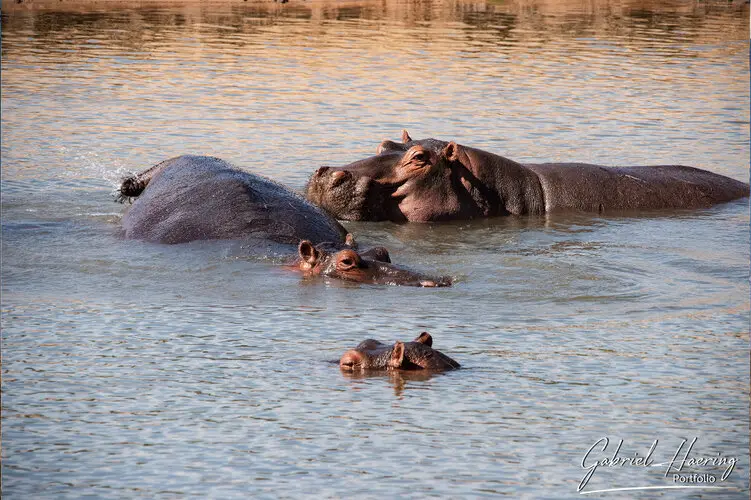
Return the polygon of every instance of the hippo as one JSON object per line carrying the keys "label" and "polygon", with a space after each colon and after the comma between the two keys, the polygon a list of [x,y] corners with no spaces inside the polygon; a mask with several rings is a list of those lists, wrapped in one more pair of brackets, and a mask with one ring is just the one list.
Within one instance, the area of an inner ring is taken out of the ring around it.
{"label": "hippo", "polygon": [[364,283],[409,285],[430,287],[451,285],[450,279],[431,277],[393,265],[387,250],[381,246],[359,253],[352,236],[331,216],[283,186],[260,176],[240,170],[225,161],[215,157],[185,155],[166,160],[141,173],[124,179],[116,201],[135,200],[122,218],[123,237],[157,243],[176,244],[199,240],[238,240],[278,244],[293,253],[296,247],[298,258],[289,266],[309,275],[317,275]]}
{"label": "hippo", "polygon": [[675,165],[610,167],[580,163],[521,164],[507,158],[477,149],[436,139],[413,140],[404,130],[401,143],[386,140],[380,144],[375,156],[336,168],[322,166],[311,177],[306,187],[306,197],[338,219],[362,221],[426,222],[510,215],[535,215],[566,212],[604,214],[633,211],[703,208],[749,196],[749,184],[728,177],[693,167]]}
{"label": "hippo", "polygon": [[442,371],[460,368],[460,364],[439,351],[432,348],[432,336],[427,332],[422,332],[413,342],[404,342],[397,341],[392,346],[373,339],[368,339],[360,343],[355,349],[347,351],[340,359],[339,365],[344,372],[384,370],[423,370]]}

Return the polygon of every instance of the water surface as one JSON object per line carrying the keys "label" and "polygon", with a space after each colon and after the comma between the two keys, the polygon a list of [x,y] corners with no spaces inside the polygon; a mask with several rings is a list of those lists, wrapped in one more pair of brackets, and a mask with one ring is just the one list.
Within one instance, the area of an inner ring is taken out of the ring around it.
{"label": "water surface", "polygon": [[[316,166],[344,164],[374,152],[377,144],[407,128],[415,139],[431,136],[478,147],[521,161],[585,161],[611,165],[681,163],[748,180],[749,173],[748,9],[723,2],[449,2],[299,3],[282,4],[115,4],[48,8],[2,7],[2,484],[6,498],[127,497],[280,497],[507,496],[513,498],[574,498],[583,475],[582,457],[598,439],[610,437],[609,456],[622,438],[621,456],[645,455],[656,439],[655,463],[668,462],[684,439],[699,438],[691,455],[736,457],[740,460],[721,490],[649,490],[624,493],[622,498],[748,498],[749,398],[749,200],[697,211],[605,217],[571,215],[487,220],[440,225],[347,223],[361,242],[386,245],[398,263],[455,277],[455,287],[431,290],[306,280],[279,268],[275,259],[238,257],[222,242],[167,246],[121,240],[117,229],[124,207],[111,201],[120,177],[181,153],[212,154],[300,190]],[[365,338],[409,340],[423,330],[431,331],[436,347],[462,363],[463,370],[424,378],[344,376],[332,361]],[[621,487],[674,485],[663,468],[626,467],[598,469],[584,491]]]}

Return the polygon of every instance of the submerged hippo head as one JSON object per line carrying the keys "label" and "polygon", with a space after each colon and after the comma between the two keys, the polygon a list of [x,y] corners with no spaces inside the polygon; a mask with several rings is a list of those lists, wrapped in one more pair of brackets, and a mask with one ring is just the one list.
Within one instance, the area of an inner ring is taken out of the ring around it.
{"label": "submerged hippo head", "polygon": [[390,370],[448,370],[460,367],[459,363],[440,352],[432,348],[432,336],[427,332],[422,332],[414,341],[405,343],[398,341],[391,346],[372,339],[365,340],[354,349],[346,352],[340,359],[340,368],[345,371]]}
{"label": "submerged hippo head", "polygon": [[386,140],[379,145],[376,155],[339,168],[321,167],[312,176],[306,188],[306,194],[309,200],[320,206],[339,219],[352,220],[432,221],[453,218],[459,213],[475,206],[472,189],[467,180],[468,172],[458,160],[463,151],[457,144],[433,139],[415,141],[404,131],[401,144]]}
{"label": "submerged hippo head", "polygon": [[376,247],[360,253],[352,247],[336,251],[326,249],[326,245],[314,246],[309,240],[303,240],[298,246],[298,257],[294,265],[308,275],[320,275],[333,278],[364,283],[430,287],[442,287],[451,285],[451,280],[446,277],[432,277],[391,264],[388,252],[384,247]]}

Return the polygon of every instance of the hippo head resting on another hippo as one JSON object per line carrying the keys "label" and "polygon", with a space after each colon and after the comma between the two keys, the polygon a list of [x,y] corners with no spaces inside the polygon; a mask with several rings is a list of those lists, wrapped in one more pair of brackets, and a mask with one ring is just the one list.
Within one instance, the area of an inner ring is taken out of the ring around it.
{"label": "hippo head resting on another hippo", "polygon": [[432,348],[432,336],[427,332],[422,332],[414,341],[405,343],[398,341],[392,345],[388,345],[373,339],[368,339],[362,342],[354,349],[346,352],[340,359],[339,366],[344,371],[397,370],[449,370],[461,367],[459,363],[440,352]]}
{"label": "hippo head resting on another hippo", "polygon": [[702,208],[748,196],[749,185],[722,175],[691,167],[675,165],[615,167],[578,163],[521,164],[507,158],[474,148],[435,139],[412,140],[405,130],[401,143],[386,140],[379,145],[376,155],[339,168],[321,167],[311,177],[306,188],[307,198],[339,219],[401,222],[408,221],[420,222],[469,219],[481,217],[511,215],[535,215],[559,212],[617,213],[649,210]]}
{"label": "hippo head resting on another hippo", "polygon": [[[308,275],[318,275],[364,283],[422,286],[427,287],[450,286],[450,279],[432,277],[392,265],[387,249],[379,247],[358,253],[354,240],[338,222],[325,212],[283,186],[262,177],[243,171],[220,159],[211,157],[186,155],[167,160],[123,181],[118,198],[121,202],[127,198],[136,200],[122,218],[124,238],[171,244],[185,243],[198,240],[238,240],[255,243],[262,242],[278,245],[291,252],[297,247],[297,259],[293,266]],[[252,243],[248,248],[257,248]]]}

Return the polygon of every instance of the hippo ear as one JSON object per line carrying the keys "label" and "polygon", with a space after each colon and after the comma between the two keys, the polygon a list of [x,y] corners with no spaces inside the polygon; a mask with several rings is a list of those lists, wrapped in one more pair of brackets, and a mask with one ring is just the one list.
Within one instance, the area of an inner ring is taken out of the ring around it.
{"label": "hippo ear", "polygon": [[402,143],[407,143],[412,141],[412,139],[409,135],[406,129],[403,129],[402,132],[402,138],[401,136]]}
{"label": "hippo ear", "polygon": [[413,341],[420,343],[421,343],[427,346],[432,347],[432,336],[427,332],[423,332]]}
{"label": "hippo ear", "polygon": [[461,146],[457,145],[454,141],[452,141],[446,145],[442,152],[442,156],[450,161],[454,161],[458,160],[460,151],[461,151]]}
{"label": "hippo ear", "polygon": [[314,246],[310,240],[304,240],[300,242],[298,249],[299,257],[306,263],[312,266],[314,266],[320,257],[320,253]]}
{"label": "hippo ear", "polygon": [[398,340],[394,345],[394,346],[389,362],[389,367],[395,368],[399,368],[402,366],[404,357],[404,344]]}

